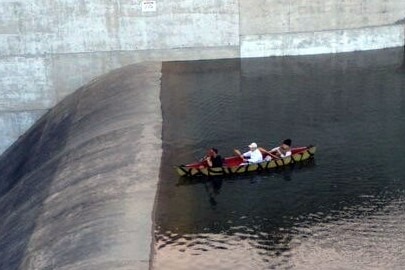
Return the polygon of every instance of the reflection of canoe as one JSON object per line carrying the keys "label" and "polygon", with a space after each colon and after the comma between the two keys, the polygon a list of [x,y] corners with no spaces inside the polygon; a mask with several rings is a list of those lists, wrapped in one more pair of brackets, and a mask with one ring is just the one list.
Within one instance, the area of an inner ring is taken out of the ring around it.
{"label": "reflection of canoe", "polygon": [[292,155],[286,158],[274,159],[270,161],[264,161],[260,163],[252,164],[242,164],[242,160],[239,156],[235,156],[224,158],[224,167],[214,168],[209,168],[204,161],[200,162],[193,163],[185,165],[175,166],[177,173],[181,176],[185,176],[189,177],[194,176],[217,176],[226,175],[241,174],[251,172],[255,172],[266,171],[297,163],[311,158],[315,155],[316,147],[314,146],[309,146],[307,147],[298,147],[292,148]]}

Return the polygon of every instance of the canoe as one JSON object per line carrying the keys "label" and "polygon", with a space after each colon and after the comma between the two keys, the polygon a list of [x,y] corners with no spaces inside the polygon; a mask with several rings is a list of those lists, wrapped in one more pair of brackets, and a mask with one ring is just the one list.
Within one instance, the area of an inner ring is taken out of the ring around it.
{"label": "canoe", "polygon": [[213,168],[208,167],[204,161],[192,163],[184,165],[174,166],[179,176],[189,177],[200,176],[216,176],[233,175],[256,172],[268,171],[307,160],[313,158],[316,151],[316,146],[309,145],[311,146],[299,147],[295,147],[291,149],[292,155],[288,157],[269,160],[271,161],[264,161],[260,163],[243,164],[242,159],[238,156],[225,157],[223,167]]}

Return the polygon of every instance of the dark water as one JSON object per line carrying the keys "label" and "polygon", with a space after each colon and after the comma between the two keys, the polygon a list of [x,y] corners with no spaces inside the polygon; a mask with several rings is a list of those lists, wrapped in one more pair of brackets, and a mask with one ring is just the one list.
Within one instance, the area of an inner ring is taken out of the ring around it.
{"label": "dark water", "polygon": [[[402,69],[403,49],[385,50],[332,55],[233,60],[182,62],[164,64],[162,82],[163,137],[164,149],[155,217],[155,246],[153,269],[402,269],[405,264],[405,171],[405,73]],[[204,155],[206,149],[215,145],[224,156],[232,154],[233,147],[245,150],[252,141],[268,149],[289,136],[295,145],[318,145],[315,162],[267,174],[220,178],[214,181],[180,179],[176,175],[171,165],[191,162]]]}

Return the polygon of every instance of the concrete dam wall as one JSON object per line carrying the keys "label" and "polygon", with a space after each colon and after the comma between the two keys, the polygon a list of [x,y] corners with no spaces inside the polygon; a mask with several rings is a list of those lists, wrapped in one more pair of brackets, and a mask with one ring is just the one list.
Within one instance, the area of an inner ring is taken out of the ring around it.
{"label": "concrete dam wall", "polygon": [[56,1],[37,0],[33,1],[0,1],[0,23],[0,154],[8,147],[42,115],[69,94],[94,78],[120,67],[149,60],[161,61],[273,56],[333,53],[361,50],[379,49],[404,45],[404,26],[405,2],[401,0],[361,0],[343,1],[325,0],[310,1],[306,0],[296,1],[263,0],[254,2],[246,0],[166,1],[119,0],[115,1],[68,0]]}
{"label": "concrete dam wall", "polygon": [[0,160],[0,269],[8,270],[69,269],[73,270],[148,269],[152,242],[152,215],[161,158],[161,133],[162,119],[159,100],[161,63],[143,63],[116,70],[96,80],[69,96],[38,120],[35,125],[4,153]]}
{"label": "concrete dam wall", "polygon": [[[272,62],[264,59],[229,60],[217,65],[211,61],[166,63],[163,70],[161,62],[145,62],[127,66],[110,72],[94,80],[66,97],[43,116],[0,157],[0,269],[14,270],[49,269],[68,270],[153,269],[157,253],[154,241],[153,213],[159,173],[164,173],[161,169],[161,160],[167,168],[170,155],[162,158],[163,117],[161,107],[169,108],[173,104],[160,104],[160,96],[176,100],[182,95],[188,95],[183,91],[185,85],[189,85],[191,77],[198,83],[207,78],[224,77],[221,81],[243,96],[243,77],[265,79],[270,74],[294,74],[298,76],[305,76],[309,61],[303,58],[279,58]],[[343,69],[385,68],[395,68],[400,62],[401,48],[394,48],[383,54],[353,53],[344,58],[320,57],[322,61],[314,61],[314,65],[320,67],[337,64]],[[168,94],[168,80],[172,87],[179,86],[178,96]],[[233,109],[242,104],[234,104],[231,108],[226,108],[226,114],[240,115]],[[185,107],[179,111],[189,119],[185,123],[192,121],[198,113],[187,116]],[[325,85],[335,84],[341,76],[337,76]],[[164,122],[165,126],[175,124],[166,118]],[[198,133],[198,129],[192,128],[189,135]],[[165,144],[174,143],[169,139],[166,134]],[[217,79],[207,86],[219,85]],[[198,111],[206,114],[206,106]],[[228,99],[230,95],[223,95],[222,100]],[[200,132],[207,125],[199,125]],[[161,72],[172,72],[169,77]],[[155,204],[156,209],[161,209],[161,204]],[[184,121],[178,116],[177,124]],[[197,91],[208,88],[202,85]],[[219,121],[228,121],[228,116]],[[313,124],[311,119],[310,129],[314,128]],[[165,193],[170,198],[173,193]],[[170,209],[171,203],[163,211]],[[216,87],[208,87],[214,91]]]}

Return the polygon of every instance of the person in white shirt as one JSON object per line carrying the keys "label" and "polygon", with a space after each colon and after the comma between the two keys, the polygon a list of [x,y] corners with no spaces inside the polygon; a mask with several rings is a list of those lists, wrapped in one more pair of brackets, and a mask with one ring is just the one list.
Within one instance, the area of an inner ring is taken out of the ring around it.
{"label": "person in white shirt", "polygon": [[235,153],[241,157],[242,160],[243,158],[243,163],[258,163],[263,161],[263,157],[261,152],[258,148],[257,144],[253,142],[248,146],[250,150],[242,154],[241,153],[239,150],[235,149],[234,150]]}
{"label": "person in white shirt", "polygon": [[273,158],[284,158],[290,156],[291,156],[291,143],[292,143],[291,139],[285,139],[280,146],[274,148],[269,151],[263,148],[260,148],[260,152],[261,151],[268,154],[265,159],[267,160],[271,160]]}

